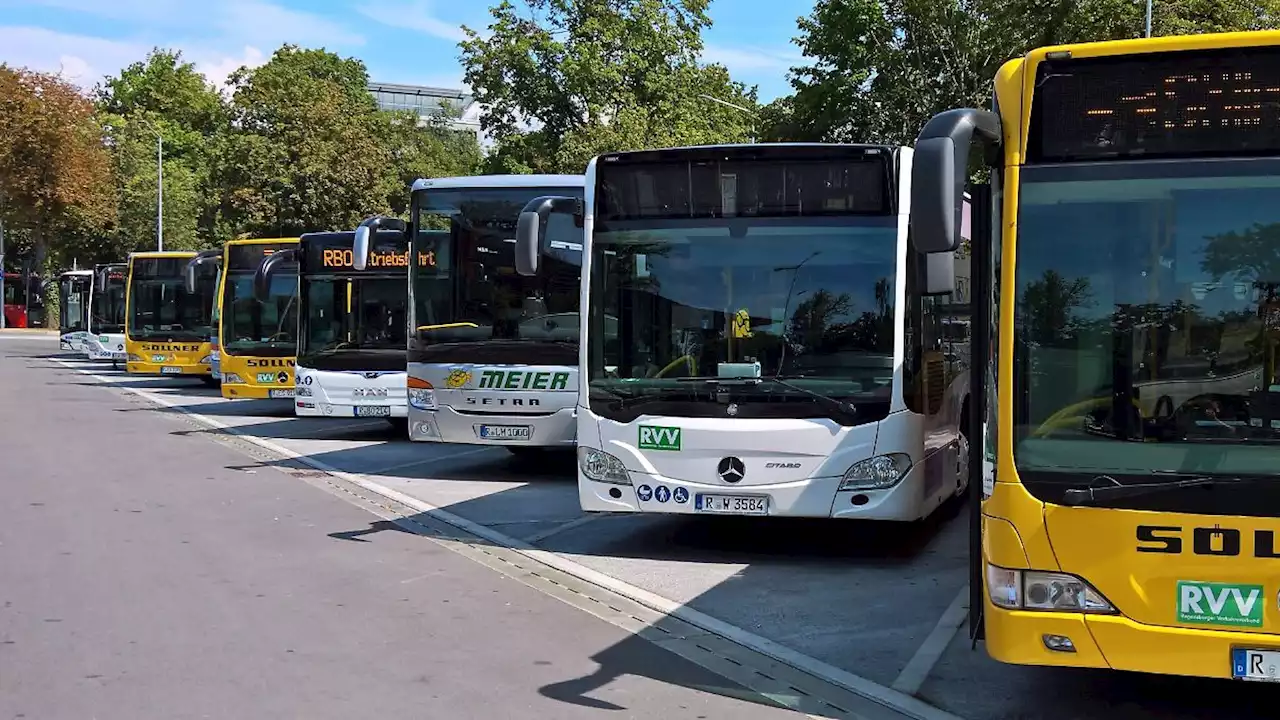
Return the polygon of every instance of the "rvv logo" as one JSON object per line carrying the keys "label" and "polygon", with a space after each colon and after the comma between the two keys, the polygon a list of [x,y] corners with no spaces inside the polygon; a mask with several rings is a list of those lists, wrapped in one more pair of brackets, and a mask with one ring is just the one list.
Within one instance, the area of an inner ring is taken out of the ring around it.
{"label": "rvv logo", "polygon": [[1263,587],[1259,585],[1180,581],[1177,583],[1178,605],[1178,621],[1184,623],[1229,626],[1261,627],[1263,622],[1264,603],[1261,602]]}
{"label": "rvv logo", "polygon": [[646,450],[680,451],[681,447],[681,428],[675,427],[640,425],[639,430],[639,449]]}

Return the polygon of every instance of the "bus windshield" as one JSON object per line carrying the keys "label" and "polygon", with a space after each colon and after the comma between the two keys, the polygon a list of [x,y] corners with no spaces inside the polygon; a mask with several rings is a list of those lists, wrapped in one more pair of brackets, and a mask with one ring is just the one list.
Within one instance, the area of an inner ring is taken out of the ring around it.
{"label": "bus windshield", "polygon": [[[610,185],[601,195],[592,242],[588,371],[591,386],[623,398],[640,392],[703,405],[720,401],[703,384],[684,380],[746,374],[785,379],[815,391],[866,403],[859,421],[872,422],[886,416],[892,391],[899,220],[885,201],[887,176],[883,162],[853,160],[845,162],[740,162],[710,170],[699,188],[696,176],[685,207],[657,192],[647,201],[634,187],[681,189],[682,182],[666,176],[688,174],[685,166],[632,170],[616,168],[597,182]],[[759,383],[752,390],[734,387],[733,402],[790,403],[771,412],[783,416],[818,414],[811,396],[769,383]],[[686,408],[680,414],[724,411]]]}
{"label": "bus windshield", "polygon": [[60,296],[62,300],[60,310],[60,333],[85,331],[88,329],[88,299],[90,283],[90,277],[86,275],[67,275],[60,278]]}
{"label": "bus windshield", "polygon": [[125,307],[125,295],[124,272],[112,271],[106,273],[106,287],[95,287],[91,300],[92,326],[94,331],[100,333],[122,333],[124,329]]}
{"label": "bus windshield", "polygon": [[145,258],[133,259],[130,278],[128,331],[132,338],[142,340],[167,341],[204,341],[212,336],[212,313],[216,289],[213,285],[214,276],[212,272],[201,272],[195,293],[189,295],[184,288],[184,270],[189,257]]}
{"label": "bus windshield", "polygon": [[260,303],[253,295],[253,274],[241,271],[227,274],[222,311],[222,323],[223,333],[220,340],[222,350],[229,355],[248,355],[270,357],[295,355],[297,344],[297,274],[290,272],[282,272],[272,276],[269,297]]}
{"label": "bus windshield", "polygon": [[1029,488],[1044,473],[1082,473],[1076,483],[1103,472],[1133,474],[1207,472],[1276,474],[1273,449],[1280,438],[1280,383],[1277,379],[1277,349],[1280,345],[1280,228],[1275,208],[1280,199],[1280,162],[1273,160],[1180,160],[1023,168],[1016,267],[1014,395],[1015,460]]}
{"label": "bus windshield", "polygon": [[[580,261],[548,258],[537,277],[523,277],[515,271],[514,236],[518,216],[528,201],[543,195],[582,197],[582,188],[550,187],[522,187],[518,188],[470,188],[417,190],[414,194],[417,233],[413,240],[413,254],[434,253],[435,265],[424,267],[415,262],[411,267],[414,302],[412,345],[432,361],[507,362],[576,364]],[[457,343],[493,341],[521,341],[520,358],[476,356],[476,348],[470,348],[465,357],[450,357]],[[580,249],[582,232],[568,216],[552,215],[547,233],[551,242]]]}
{"label": "bus windshield", "polygon": [[299,355],[312,355],[337,350],[389,350],[404,354],[407,344],[407,292],[405,278],[350,278],[335,276],[331,277],[309,277],[306,281],[306,329],[299,346]]}

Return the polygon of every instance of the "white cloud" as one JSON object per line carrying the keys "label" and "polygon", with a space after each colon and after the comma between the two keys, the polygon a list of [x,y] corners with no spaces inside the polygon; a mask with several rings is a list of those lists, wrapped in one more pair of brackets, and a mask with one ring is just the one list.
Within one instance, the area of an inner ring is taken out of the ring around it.
{"label": "white cloud", "polygon": [[732,75],[780,72],[784,73],[794,66],[803,62],[804,56],[798,53],[751,46],[733,47],[711,44],[706,44],[703,49],[702,58],[704,62],[723,64]]}
{"label": "white cloud", "polygon": [[440,19],[434,11],[434,2],[430,0],[411,0],[407,2],[397,2],[389,0],[374,0],[356,7],[359,13],[376,22],[392,27],[417,31],[430,36],[456,43],[468,39],[460,23]]}
{"label": "white cloud", "polygon": [[26,67],[45,72],[61,73],[64,78],[86,89],[91,88],[106,75],[111,74],[145,56],[150,47],[142,44],[54,32],[43,28],[0,26],[0,45],[4,54],[3,61],[13,66]]}
{"label": "white cloud", "polygon": [[363,46],[366,38],[339,23],[311,13],[291,9],[263,0],[28,0],[23,4],[45,7],[59,14],[73,13],[127,25],[132,32],[128,39],[112,40],[34,27],[0,26],[0,45],[5,63],[46,71],[61,72],[70,80],[86,88],[144,57],[155,46],[178,50],[220,89],[230,73],[242,66],[259,66],[267,59],[261,48],[275,48],[285,43],[338,50]]}

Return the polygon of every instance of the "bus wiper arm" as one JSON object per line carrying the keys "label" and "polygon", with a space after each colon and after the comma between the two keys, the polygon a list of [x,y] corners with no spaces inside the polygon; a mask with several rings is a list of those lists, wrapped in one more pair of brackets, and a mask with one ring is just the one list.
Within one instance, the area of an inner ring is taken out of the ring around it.
{"label": "bus wiper arm", "polygon": [[852,419],[857,417],[859,410],[852,404],[775,377],[757,377],[735,378],[707,377],[682,377],[677,380],[684,382],[703,382],[715,385],[741,386],[768,383],[795,391],[813,398],[825,407]]}
{"label": "bus wiper arm", "polygon": [[1174,481],[1128,484],[1120,484],[1108,475],[1100,475],[1094,478],[1094,482],[1101,481],[1113,483],[1107,486],[1069,489],[1064,492],[1062,504],[1069,506],[1088,506],[1105,499],[1132,497],[1155,494],[1172,490],[1193,487],[1210,487],[1251,482],[1250,478],[1217,476],[1196,476]]}

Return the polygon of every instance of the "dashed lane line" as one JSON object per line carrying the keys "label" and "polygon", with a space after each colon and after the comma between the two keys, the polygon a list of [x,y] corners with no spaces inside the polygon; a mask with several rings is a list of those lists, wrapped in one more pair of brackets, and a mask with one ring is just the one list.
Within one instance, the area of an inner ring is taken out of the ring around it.
{"label": "dashed lane line", "polygon": [[[631,617],[642,625],[631,629],[618,618],[605,618],[666,648],[666,644],[650,632],[666,621],[689,629],[675,637],[696,640],[694,647],[706,655],[721,658],[726,665],[742,664],[731,652],[716,652],[715,645],[730,644],[775,665],[776,675],[756,669],[744,687],[755,690],[756,675],[774,683],[785,670],[803,686],[819,679],[826,692],[847,697],[843,704],[820,703],[826,710],[801,710],[813,717],[855,718],[861,720],[887,720],[904,717],[919,720],[959,720],[963,719],[913,696],[836,667],[711,616],[512,537],[385,486],[356,473],[345,472],[266,439],[250,435],[220,421],[189,410],[153,392],[123,385],[57,358],[49,358],[67,368],[154,403],[173,409],[208,427],[219,429],[251,444],[304,465],[380,498],[382,503],[342,488],[338,489],[384,508],[378,514],[388,520],[433,529],[422,521],[427,518],[463,532],[450,547],[468,556],[480,553],[494,560],[480,562],[505,572],[503,565],[514,565],[516,571],[506,573],[536,587],[526,576],[538,577],[551,571],[590,592],[607,591],[615,603],[626,603],[653,616],[649,619],[633,611]],[[730,668],[716,669],[711,658],[705,666],[728,678],[738,680],[738,673]],[[407,517],[403,512],[391,518],[381,513],[397,511],[384,505],[386,501],[412,511]],[[489,542],[492,548],[466,540],[466,534]],[[786,698],[791,695],[758,691],[764,697]],[[671,650],[683,656],[687,649],[679,642]],[[570,603],[603,618],[588,606]],[[544,592],[565,600],[561,595],[544,588]],[[626,614],[618,608],[608,605],[615,613]],[[527,567],[528,560],[535,564],[533,571]],[[806,699],[815,693],[801,693]]]}

